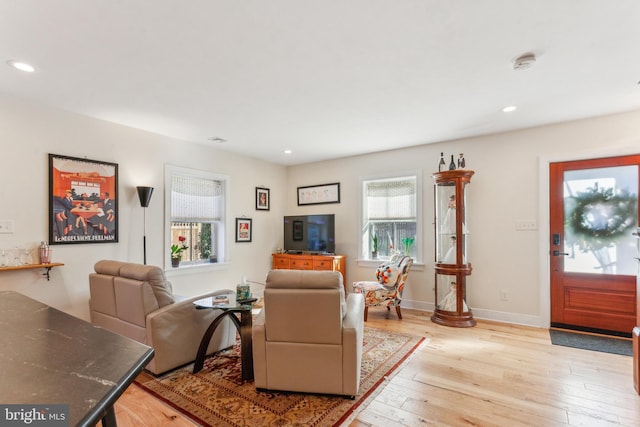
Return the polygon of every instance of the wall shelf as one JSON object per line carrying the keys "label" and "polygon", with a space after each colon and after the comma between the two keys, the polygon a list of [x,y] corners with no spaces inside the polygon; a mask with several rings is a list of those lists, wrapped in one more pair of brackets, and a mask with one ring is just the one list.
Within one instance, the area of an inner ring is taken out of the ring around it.
{"label": "wall shelf", "polygon": [[7,271],[27,270],[32,269],[43,268],[47,271],[42,275],[47,277],[47,280],[50,280],[50,270],[54,267],[64,266],[64,263],[49,263],[47,264],[33,264],[16,266],[12,266],[0,267],[0,272]]}

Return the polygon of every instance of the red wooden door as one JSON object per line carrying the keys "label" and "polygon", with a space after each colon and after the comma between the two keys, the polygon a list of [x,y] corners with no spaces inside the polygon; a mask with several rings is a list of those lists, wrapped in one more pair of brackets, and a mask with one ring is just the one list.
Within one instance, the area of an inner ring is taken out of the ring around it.
{"label": "red wooden door", "polygon": [[554,163],[550,164],[550,220],[551,322],[552,326],[629,335],[634,326],[636,311],[636,285],[635,244],[633,234],[638,223],[638,195],[640,155]]}

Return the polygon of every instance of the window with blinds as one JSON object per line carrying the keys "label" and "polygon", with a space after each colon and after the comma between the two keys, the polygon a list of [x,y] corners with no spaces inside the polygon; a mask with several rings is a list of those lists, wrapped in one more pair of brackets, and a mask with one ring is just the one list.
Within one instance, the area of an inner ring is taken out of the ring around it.
{"label": "window with blinds", "polygon": [[418,216],[418,180],[416,175],[380,179],[362,180],[363,207],[362,246],[364,259],[389,258],[395,250],[416,257],[416,244]]}
{"label": "window with blinds", "polygon": [[206,172],[174,167],[167,167],[166,180],[168,187],[167,216],[169,220],[170,235],[168,253],[172,252],[171,248],[183,248],[178,255],[172,254],[171,258],[179,258],[179,263],[173,262],[174,269],[183,266],[224,261],[224,233],[225,189],[228,178]]}

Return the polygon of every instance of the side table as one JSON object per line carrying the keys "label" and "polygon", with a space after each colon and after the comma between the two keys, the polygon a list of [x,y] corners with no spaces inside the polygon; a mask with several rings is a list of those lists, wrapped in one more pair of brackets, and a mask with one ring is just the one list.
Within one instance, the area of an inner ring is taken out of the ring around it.
{"label": "side table", "polygon": [[[240,335],[241,345],[241,354],[242,380],[251,380],[254,378],[253,367],[252,342],[252,307],[249,299],[247,304],[242,304],[235,306],[214,303],[213,298],[209,297],[200,300],[194,301],[194,305],[200,309],[217,309],[222,310],[221,314],[216,316],[204,334],[199,347],[194,364],[193,373],[196,373],[203,369],[207,349],[210,341],[216,329],[225,317],[229,317],[234,324]],[[240,318],[235,314],[239,314]]]}

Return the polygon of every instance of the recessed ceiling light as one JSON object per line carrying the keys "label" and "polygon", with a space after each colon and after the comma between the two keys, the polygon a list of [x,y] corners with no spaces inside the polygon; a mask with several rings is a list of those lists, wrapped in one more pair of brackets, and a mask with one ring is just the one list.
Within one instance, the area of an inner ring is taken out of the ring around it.
{"label": "recessed ceiling light", "polygon": [[515,111],[517,108],[518,107],[511,105],[513,106],[508,106],[503,108],[502,111],[506,113]]}
{"label": "recessed ceiling light", "polygon": [[10,66],[19,70],[30,73],[35,71],[34,67],[26,63],[18,61],[12,60],[10,60],[6,63]]}
{"label": "recessed ceiling light", "polygon": [[210,141],[219,143],[221,144],[227,142],[227,140],[223,138],[219,137],[215,136],[217,137],[212,137],[208,138]]}
{"label": "recessed ceiling light", "polygon": [[290,149],[285,149],[284,152],[284,154],[288,154],[286,155],[292,154],[293,151]]}

